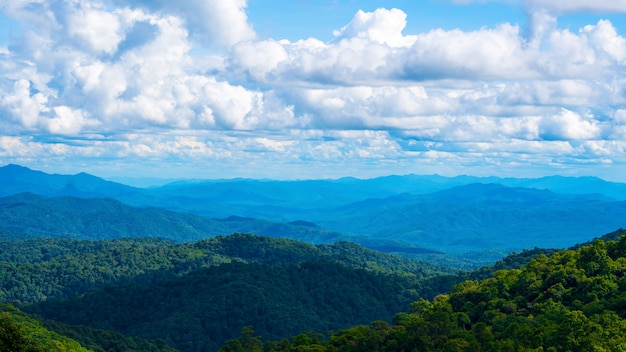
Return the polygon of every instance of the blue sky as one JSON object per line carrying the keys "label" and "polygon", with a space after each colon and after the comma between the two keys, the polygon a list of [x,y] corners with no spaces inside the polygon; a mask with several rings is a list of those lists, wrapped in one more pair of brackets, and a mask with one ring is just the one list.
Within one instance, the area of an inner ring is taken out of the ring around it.
{"label": "blue sky", "polygon": [[547,175],[596,176],[626,183],[626,1],[470,0],[395,1],[387,0],[355,1],[323,0],[278,1],[258,0],[188,0],[184,1],[148,0],[0,0],[0,165],[14,163],[49,172],[74,173],[84,171],[104,177],[223,178],[241,177],[291,179],[332,178],[345,176],[368,177],[392,174],[424,174],[535,177]]}

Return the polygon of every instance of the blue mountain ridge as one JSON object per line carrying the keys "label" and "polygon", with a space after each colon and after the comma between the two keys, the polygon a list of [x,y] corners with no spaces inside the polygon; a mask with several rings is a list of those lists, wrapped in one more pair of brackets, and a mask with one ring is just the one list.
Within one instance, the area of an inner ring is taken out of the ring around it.
{"label": "blue mountain ridge", "polygon": [[588,240],[597,233],[606,233],[626,226],[626,184],[605,181],[594,177],[569,177],[555,176],[533,179],[461,176],[447,177],[436,175],[418,175],[390,176],[371,179],[344,178],[332,180],[285,181],[238,179],[229,180],[181,181],[159,187],[137,188],[109,181],[84,173],[73,175],[52,175],[15,165],[0,167],[0,195],[30,192],[50,197],[67,196],[86,198],[111,198],[136,207],[157,207],[173,211],[224,219],[234,216],[250,222],[258,220],[282,224],[301,221],[374,244],[381,243],[453,253],[500,250],[502,254],[526,248],[539,247],[562,248]]}

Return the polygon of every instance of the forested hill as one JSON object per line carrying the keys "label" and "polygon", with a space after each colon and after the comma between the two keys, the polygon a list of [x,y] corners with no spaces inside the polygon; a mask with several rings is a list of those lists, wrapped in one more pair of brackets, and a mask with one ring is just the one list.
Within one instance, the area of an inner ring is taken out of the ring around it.
{"label": "forested hill", "polygon": [[521,269],[499,270],[490,278],[480,281],[468,280],[456,286],[451,292],[437,296],[433,301],[421,299],[411,304],[411,312],[396,314],[392,325],[379,321],[334,332],[328,339],[321,339],[318,335],[305,333],[279,342],[264,342],[250,330],[244,330],[241,338],[230,341],[223,346],[222,352],[236,351],[242,348],[247,351],[408,351],[412,350],[427,351],[626,351],[626,235],[618,241],[606,241],[598,240],[577,249],[557,251],[549,257],[541,254]]}
{"label": "forested hill", "polygon": [[14,307],[9,305],[0,304],[0,351],[7,352],[90,352],[76,341],[51,331],[42,326],[40,322],[22,313]]}
{"label": "forested hill", "polygon": [[[58,323],[49,321],[43,323],[35,318],[24,313],[9,304],[0,304],[0,351],[5,352],[131,352],[178,352],[170,347],[162,340],[150,341],[135,337],[128,337],[110,331],[91,329],[87,327],[80,327],[70,331]],[[80,338],[81,342],[74,339],[69,335]],[[52,325],[56,328],[48,328],[44,325]],[[59,335],[55,330],[61,331],[64,333]]]}
{"label": "forested hill", "polygon": [[86,199],[71,197],[50,198],[29,193],[22,193],[0,199],[0,229],[14,235],[5,239],[46,238],[109,239],[123,237],[160,237],[183,241],[199,240],[227,230],[221,223],[195,215],[176,213],[156,208],[139,208],[131,207],[113,199]]}
{"label": "forested hill", "polygon": [[297,241],[244,234],[233,234],[190,243],[177,243],[165,240],[144,238],[91,241],[68,239],[47,239],[0,243],[0,300],[4,302],[37,302],[52,299],[66,299],[106,285],[135,283],[148,284],[181,276],[199,268],[234,262],[269,265],[284,264],[296,264],[312,261],[332,262],[356,269],[362,269],[383,274],[401,273],[417,280],[443,273],[451,273],[451,269],[381,253],[361,247],[355,244],[342,242],[332,245],[312,245]]}
{"label": "forested hill", "polygon": [[401,311],[418,298],[417,282],[401,276],[375,274],[369,271],[352,269],[332,262],[307,262],[300,264],[263,265],[254,263],[246,264],[234,262],[217,267],[201,268],[180,277],[145,286],[132,284],[105,288],[64,302],[48,301],[25,309],[52,320],[72,325],[84,325],[148,339],[163,338],[170,345],[182,351],[215,351],[227,340],[236,337],[244,326],[254,326],[257,331],[268,338],[277,339],[304,331],[319,331],[324,333],[375,320],[389,320],[395,312]]}
{"label": "forested hill", "polygon": [[156,239],[126,239],[95,241],[64,239],[50,239],[0,243],[0,297],[54,322],[46,325],[84,342],[74,328],[67,325],[80,325],[149,340],[164,338],[167,344],[183,351],[215,351],[225,340],[236,337],[243,326],[252,325],[267,336],[279,338],[304,330],[329,331],[378,319],[387,320],[419,297],[420,283],[423,279],[444,273],[438,267],[366,249],[350,242],[315,246],[297,241],[242,234],[234,234],[191,243],[179,243]]}
{"label": "forested hill", "polygon": [[[297,241],[244,234],[236,234],[188,243],[180,243],[159,239],[126,239],[91,241],[68,239],[45,239],[0,243],[0,297],[44,318],[44,325],[97,351],[166,351],[173,347],[181,351],[214,351],[249,325],[267,341],[299,336],[277,344],[267,343],[266,349],[293,347],[295,351],[308,348],[293,345],[308,343],[321,351],[360,345],[365,336],[374,336],[378,341],[375,349],[368,342],[360,350],[385,350],[386,337],[405,338],[404,347],[424,341],[435,350],[462,346],[469,348],[478,344],[486,350],[506,350],[519,336],[510,337],[501,324],[517,323],[524,332],[548,321],[532,319],[553,319],[555,312],[543,313],[537,309],[559,297],[566,310],[580,310],[583,315],[620,308],[623,274],[626,270],[625,242],[599,241],[576,250],[560,251],[535,249],[510,256],[498,264],[496,268],[515,267],[537,256],[524,270],[476,271],[477,276],[494,275],[483,281],[464,281],[448,295],[439,296],[434,302],[420,301],[463,277],[471,277],[473,273],[456,276],[437,267],[369,250],[351,243],[315,246]],[[242,343],[262,344],[246,329],[246,338],[228,343],[229,348]],[[441,315],[446,319],[442,337],[437,338],[437,322],[428,320]],[[484,322],[491,335],[489,342],[476,341],[483,326]],[[422,307],[412,312],[397,314],[393,325],[388,325],[395,313],[405,311],[410,307]],[[600,307],[593,307],[594,297],[607,302]],[[416,320],[427,330],[409,324]],[[591,292],[591,296],[582,298],[583,290]],[[298,336],[308,330],[317,333]],[[246,345],[243,350],[253,350],[254,346]],[[594,271],[597,264],[606,269]],[[437,310],[443,301],[444,312]],[[330,339],[321,338],[331,331]],[[556,253],[549,258],[542,253]],[[594,322],[601,318],[588,316]]]}
{"label": "forested hill", "polygon": [[14,195],[0,198],[0,240],[21,240],[29,238],[69,238],[98,240],[125,237],[142,237],[163,238],[181,242],[196,241],[219,235],[226,235],[236,232],[247,232],[276,237],[296,238],[309,243],[331,243],[348,240],[366,242],[356,236],[351,236],[328,230],[307,222],[299,221],[288,223],[278,223],[265,220],[232,216],[220,219],[213,219],[193,214],[176,212],[154,207],[133,207],[113,199],[103,198],[47,197],[30,193],[21,193]]}

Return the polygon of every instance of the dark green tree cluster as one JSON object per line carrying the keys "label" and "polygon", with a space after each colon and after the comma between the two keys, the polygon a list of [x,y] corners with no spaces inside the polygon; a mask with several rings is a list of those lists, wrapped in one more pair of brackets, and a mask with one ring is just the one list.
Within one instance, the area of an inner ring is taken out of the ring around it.
{"label": "dark green tree cluster", "polygon": [[448,274],[433,276],[420,281],[419,286],[419,292],[421,297],[428,299],[432,299],[439,294],[448,292],[452,290],[454,286],[467,280],[482,280],[493,276],[497,271],[501,270],[520,269],[532,260],[542,254],[547,255],[553,255],[557,250],[551,249],[534,248],[530,250],[524,250],[518,253],[514,252],[499,260],[495,264],[482,267],[472,271],[464,271],[453,274]]}
{"label": "dark green tree cluster", "polygon": [[[0,243],[0,300],[13,303],[47,318],[47,326],[65,335],[73,337],[96,351],[128,348],[137,351],[156,350],[168,344],[186,351],[201,350],[215,350],[227,339],[234,338],[243,326],[252,325],[266,337],[279,338],[305,330],[328,331],[368,322],[375,319],[388,319],[419,297],[420,283],[423,279],[445,272],[443,268],[378,252],[350,243],[316,246],[292,240],[236,233],[191,243],[179,243],[155,238],[127,238],[112,240],[43,239]],[[140,336],[135,340],[126,340],[124,336]],[[73,327],[62,323],[78,324],[84,327]],[[161,337],[165,344],[158,345]]]}
{"label": "dark green tree cluster", "polygon": [[242,327],[250,325],[267,338],[277,339],[304,331],[315,330],[323,333],[378,319],[390,320],[397,311],[401,310],[418,297],[412,285],[413,280],[402,276],[383,275],[360,269],[355,270],[340,264],[321,261],[272,266],[255,263],[248,264],[236,262],[197,270],[179,278],[148,286],[133,285],[110,287],[65,302],[46,302],[27,309],[46,318],[72,325],[87,325],[95,328],[119,332],[127,336],[139,336],[145,339],[163,338],[170,345],[182,351],[215,351],[227,340],[236,337]]}
{"label": "dark green tree cluster", "polygon": [[215,265],[231,261],[216,254],[204,253],[184,245],[157,239],[127,239],[91,241],[64,239],[47,239],[15,242],[0,242],[0,301],[22,304],[44,301],[50,299],[66,299],[107,285],[133,282],[141,284],[149,284],[162,279],[169,279],[203,266]]}
{"label": "dark green tree cluster", "polygon": [[[626,351],[626,234],[618,241],[597,241],[574,250],[559,251],[548,257],[542,253],[521,269],[499,270],[492,277],[482,281],[468,280],[458,285],[448,294],[439,295],[432,301],[421,299],[413,303],[409,312],[396,314],[392,325],[377,321],[368,326],[362,325],[332,333],[328,339],[311,339],[307,334],[276,342],[267,342],[262,345],[263,351],[555,351]],[[222,351],[235,351],[255,334],[248,332],[237,340],[224,344]]]}
{"label": "dark green tree cluster", "polygon": [[50,320],[45,320],[40,323],[48,329],[77,341],[83,346],[94,352],[177,352],[179,351],[171,347],[162,339],[147,340],[134,336],[126,336],[118,332],[92,328],[84,325],[72,326]]}
{"label": "dark green tree cluster", "polygon": [[44,301],[65,299],[110,285],[122,285],[132,283],[138,285],[150,285],[160,281],[170,280],[198,269],[232,262],[255,263],[270,265],[299,263],[318,260],[340,263],[352,268],[361,268],[380,273],[399,274],[410,277],[415,281],[440,274],[444,268],[401,258],[366,249],[357,245],[342,243],[331,245],[315,246],[298,241],[243,234],[234,234],[190,243],[176,243],[168,240],[146,238],[91,241],[68,239],[47,239],[12,242],[0,242],[0,301],[22,304]]}
{"label": "dark green tree cluster", "polygon": [[196,242],[192,247],[203,251],[207,251],[231,258],[238,258],[246,262],[256,262],[266,264],[284,264],[297,263],[315,260],[324,260],[339,263],[351,268],[368,270],[380,273],[391,274],[409,275],[421,280],[425,278],[446,273],[457,273],[453,268],[439,266],[415,260],[411,260],[369,249],[351,242],[340,242],[333,244],[313,245],[290,239],[265,237],[247,234],[236,233],[228,236],[223,236]]}

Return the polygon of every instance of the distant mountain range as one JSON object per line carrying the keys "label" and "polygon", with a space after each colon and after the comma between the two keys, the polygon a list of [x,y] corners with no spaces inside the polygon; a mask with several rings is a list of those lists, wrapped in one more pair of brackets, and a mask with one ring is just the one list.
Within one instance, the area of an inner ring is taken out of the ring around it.
{"label": "distant mountain range", "polygon": [[139,189],[108,181],[95,176],[84,173],[80,173],[75,175],[67,175],[49,174],[39,171],[32,170],[21,166],[11,164],[0,168],[0,196],[6,196],[26,192],[38,194],[46,196],[74,196],[86,198],[99,197],[115,198],[120,196],[137,197],[144,193]]}
{"label": "distant mountain range", "polygon": [[[0,230],[7,234],[20,233],[36,236],[51,236],[63,219],[72,219],[73,228],[55,235],[71,235],[81,231],[86,237],[103,238],[99,228],[110,236],[138,236],[151,235],[185,241],[236,231],[252,232],[277,237],[287,237],[315,243],[328,243],[339,240],[353,240],[370,247],[391,248],[406,254],[423,249],[452,253],[477,252],[494,249],[503,255],[509,252],[536,246],[562,248],[588,240],[593,234],[606,233],[626,225],[626,184],[610,182],[591,177],[576,178],[555,176],[535,179],[425,176],[391,176],[365,180],[350,178],[334,180],[276,181],[239,179],[206,181],[182,181],[151,188],[137,188],[109,181],[84,173],[73,175],[52,175],[15,165],[0,167],[0,196],[8,197],[0,201]],[[32,223],[20,225],[10,220],[20,211],[32,214]],[[49,199],[26,195],[17,195],[24,192],[45,196]],[[133,216],[126,219],[115,212]],[[53,225],[47,225],[43,212]],[[39,207],[49,209],[45,213]]]}
{"label": "distant mountain range", "polygon": [[237,232],[244,233],[254,233],[273,237],[298,238],[309,243],[332,243],[340,241],[367,242],[366,238],[359,238],[324,229],[314,224],[303,221],[296,221],[288,223],[277,223],[265,220],[233,216],[227,218],[213,219],[193,214],[176,212],[154,207],[133,207],[116,200],[107,198],[47,197],[30,193],[21,193],[14,195],[0,198],[0,234],[4,240],[47,238],[69,238],[95,240],[123,238],[161,238],[181,242],[194,241]]}
{"label": "distant mountain range", "polygon": [[[488,350],[510,350],[515,340],[535,349],[540,345],[528,340],[528,327],[550,334],[544,346],[565,346],[562,336],[605,326],[605,332],[590,339],[594,346],[613,346],[623,342],[623,296],[621,286],[626,210],[625,185],[592,178],[513,179],[427,176],[392,176],[368,180],[352,179],[300,181],[227,180],[179,182],[148,188],[131,187],[86,174],[53,175],[14,165],[0,167],[0,303],[3,325],[19,327],[15,335],[69,351],[84,351],[77,343],[95,351],[216,351],[224,344],[246,350],[247,343],[267,339],[281,341],[264,345],[265,350],[335,350],[335,344],[375,351],[380,344],[398,347],[397,341],[433,338],[444,349],[464,350],[464,342],[490,346]],[[589,320],[604,319],[561,333],[564,323],[582,312]],[[509,252],[529,248],[474,271],[458,271],[494,262]],[[328,332],[330,349],[322,349],[322,339]],[[603,240],[618,242],[588,242],[604,232]],[[570,251],[550,250],[581,244]],[[528,326],[516,335],[515,324]],[[430,261],[412,260],[379,251]],[[422,335],[415,327],[430,327]],[[439,297],[432,303],[418,299]],[[558,316],[571,308],[575,314]],[[406,346],[424,346],[421,341]]]}

